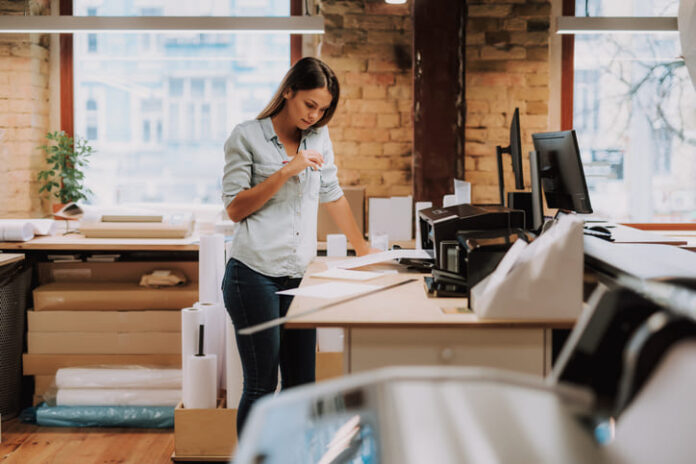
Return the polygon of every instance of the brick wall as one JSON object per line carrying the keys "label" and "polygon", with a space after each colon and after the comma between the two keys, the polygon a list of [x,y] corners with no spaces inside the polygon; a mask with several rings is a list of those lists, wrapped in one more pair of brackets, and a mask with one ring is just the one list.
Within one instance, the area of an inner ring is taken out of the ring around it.
{"label": "brick wall", "polygon": [[[44,138],[48,128],[49,109],[48,80],[48,36],[35,34],[2,34],[0,41],[0,217],[13,217],[42,216],[43,212],[38,192],[37,174],[43,165],[43,154],[36,147],[44,143]],[[27,14],[48,14],[48,1],[31,1],[27,4],[24,0],[1,0],[0,5],[0,15],[20,15]]]}
{"label": "brick wall", "polygon": [[[525,184],[529,186],[528,152],[532,149],[531,133],[548,130],[549,73],[548,52],[549,34],[550,2],[530,0],[467,0],[468,14],[466,41],[466,83],[467,105],[466,128],[466,179],[472,183],[472,200],[477,203],[498,202],[497,169],[495,150],[496,145],[507,146],[509,142],[509,128],[514,108],[519,107],[522,133],[523,161]],[[509,156],[504,154],[505,182],[507,190],[513,189],[514,185]]]}
{"label": "brick wall", "polygon": [[319,39],[318,56],[329,64],[338,76],[341,86],[341,101],[330,126],[341,183],[345,185],[365,185],[367,196],[411,195],[412,191],[411,175],[413,130],[412,125],[412,80],[411,51],[412,37],[409,5],[388,5],[382,0],[323,0],[315,2],[319,11],[325,17],[326,31]]}

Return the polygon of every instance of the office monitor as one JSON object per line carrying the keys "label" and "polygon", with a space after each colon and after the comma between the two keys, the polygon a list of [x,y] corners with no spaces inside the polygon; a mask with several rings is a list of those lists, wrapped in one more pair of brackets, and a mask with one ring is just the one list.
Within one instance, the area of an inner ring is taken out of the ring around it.
{"label": "office monitor", "polygon": [[522,161],[521,144],[519,117],[519,109],[515,108],[512,119],[510,129],[510,145],[506,147],[497,146],[496,151],[498,167],[499,193],[500,197],[500,204],[504,206],[505,189],[502,162],[502,154],[506,153],[511,155],[512,165],[515,181],[515,188],[519,190],[524,189]]}
{"label": "office monitor", "polygon": [[535,150],[538,154],[538,171],[548,208],[587,214],[593,212],[591,205],[575,131],[566,131],[532,134]]}

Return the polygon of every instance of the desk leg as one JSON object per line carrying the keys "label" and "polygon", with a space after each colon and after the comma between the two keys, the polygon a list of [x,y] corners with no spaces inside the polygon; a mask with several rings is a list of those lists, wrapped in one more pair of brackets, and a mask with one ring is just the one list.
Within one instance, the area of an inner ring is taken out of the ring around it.
{"label": "desk leg", "polygon": [[351,339],[352,329],[347,327],[344,330],[343,353],[343,371],[344,375],[350,374],[352,372],[351,363]]}
{"label": "desk leg", "polygon": [[550,374],[552,367],[552,329],[544,329],[544,377],[546,377]]}

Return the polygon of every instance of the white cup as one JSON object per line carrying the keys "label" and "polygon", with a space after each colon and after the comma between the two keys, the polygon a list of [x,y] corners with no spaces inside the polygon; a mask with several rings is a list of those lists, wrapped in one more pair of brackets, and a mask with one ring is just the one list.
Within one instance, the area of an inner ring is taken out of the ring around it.
{"label": "white cup", "polygon": [[347,240],[345,234],[327,234],[326,238],[327,242],[327,257],[347,257]]}

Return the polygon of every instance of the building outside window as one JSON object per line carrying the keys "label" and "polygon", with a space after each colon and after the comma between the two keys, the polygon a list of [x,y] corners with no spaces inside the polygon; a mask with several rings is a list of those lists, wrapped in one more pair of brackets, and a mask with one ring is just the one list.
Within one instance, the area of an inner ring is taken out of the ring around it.
{"label": "building outside window", "polygon": [[[86,102],[75,106],[76,135],[90,139],[96,151],[86,175],[86,183],[94,193],[93,203],[110,204],[151,202],[192,203],[220,205],[221,179],[224,162],[223,144],[235,124],[256,117],[275,90],[290,64],[290,38],[285,34],[204,34],[191,32],[184,34],[161,33],[105,34],[76,34],[74,40],[75,102]],[[164,0],[73,0],[74,15],[131,16],[141,15],[190,16],[288,16],[290,1],[286,0],[212,0],[204,2],[172,2]],[[99,95],[98,100],[91,102],[89,95]],[[241,44],[253,44],[252,52]]]}
{"label": "building outside window", "polygon": [[[573,119],[581,150],[593,208],[598,216],[633,222],[696,221],[696,94],[682,59],[678,33],[645,34],[602,33],[575,36],[574,112]],[[677,16],[678,0],[634,0],[617,2],[612,0],[576,0],[576,16]]]}

